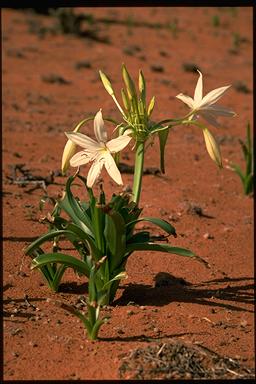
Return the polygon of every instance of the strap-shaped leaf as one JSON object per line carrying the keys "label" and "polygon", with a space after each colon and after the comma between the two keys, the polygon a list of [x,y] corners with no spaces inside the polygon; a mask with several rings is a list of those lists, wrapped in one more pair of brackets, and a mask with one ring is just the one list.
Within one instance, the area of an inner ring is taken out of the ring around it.
{"label": "strap-shaped leaf", "polygon": [[63,264],[67,267],[68,267],[72,268],[88,277],[90,273],[90,272],[86,264],[78,259],[72,256],[61,253],[47,253],[42,255],[41,255],[32,260],[31,270],[32,269],[37,268],[41,268],[41,267],[50,263],[58,263]]}
{"label": "strap-shaped leaf", "polygon": [[109,259],[109,263],[110,275],[117,265],[119,265],[125,252],[126,240],[126,232],[125,223],[122,217],[117,211],[111,210],[106,214],[105,221],[105,225],[104,236],[106,240],[106,245],[111,255]]}
{"label": "strap-shaped leaf", "polygon": [[55,237],[64,236],[72,242],[77,239],[81,241],[86,241],[89,245],[91,249],[91,251],[96,253],[97,251],[95,247],[94,243],[91,237],[85,233],[77,226],[71,223],[70,223],[67,230],[57,230],[51,231],[43,235],[30,244],[24,251],[25,254],[30,254],[34,252],[41,245],[47,241],[49,241],[55,238]]}
{"label": "strap-shaped leaf", "polygon": [[237,164],[232,164],[231,168],[232,166],[232,168],[237,174],[240,178],[243,184],[244,184],[245,180],[245,176],[242,171],[240,167],[241,166],[235,165]]}
{"label": "strap-shaped leaf", "polygon": [[165,152],[165,148],[168,137],[169,131],[169,129],[164,129],[166,130],[159,131],[158,133],[160,149],[160,164],[161,172],[164,173],[165,173],[165,156],[164,158]]}
{"label": "strap-shaped leaf", "polygon": [[253,190],[253,174],[250,174],[246,176],[244,186],[244,192],[246,195],[250,194]]}
{"label": "strap-shaped leaf", "polygon": [[66,191],[63,197],[59,202],[59,206],[68,214],[75,224],[79,225],[84,231],[92,236],[93,236],[92,224],[90,218],[85,212],[74,197],[72,193],[70,188],[73,181],[75,177],[74,176],[70,176],[66,184]]}
{"label": "strap-shaped leaf", "polygon": [[60,265],[55,273],[55,274],[54,278],[52,282],[52,286],[55,292],[57,292],[61,279],[67,267],[65,267],[67,266],[63,264],[61,265]]}
{"label": "strap-shaped leaf", "polygon": [[[50,288],[53,288],[52,283],[52,276],[54,276],[54,272],[51,264],[49,264],[42,266],[40,269],[41,272],[45,278]],[[40,255],[43,255],[44,253],[44,251],[39,247],[34,250],[32,251],[34,252],[29,253],[30,256],[34,258]]]}
{"label": "strap-shaped leaf", "polygon": [[175,237],[177,237],[176,231],[174,227],[168,222],[165,220],[157,218],[151,217],[143,217],[145,218],[140,218],[131,222],[130,222],[125,226],[128,227],[131,225],[133,225],[133,226],[139,222],[143,221],[147,221],[152,223],[156,225],[162,229],[170,235],[172,235]]}
{"label": "strap-shaped leaf", "polygon": [[187,249],[178,247],[173,247],[169,245],[165,244],[161,244],[148,242],[149,243],[140,243],[128,244],[126,250],[129,253],[135,251],[155,251],[168,253],[175,254],[182,256],[193,258],[200,262],[202,262],[205,266],[209,267],[209,264],[204,260],[200,257],[196,255],[191,251]]}
{"label": "strap-shaped leaf", "polygon": [[128,244],[135,243],[140,243],[149,242],[150,240],[150,233],[147,231],[140,231],[132,236],[127,242]]}
{"label": "strap-shaped leaf", "polygon": [[47,241],[51,240],[58,236],[70,234],[72,236],[74,236],[73,233],[69,233],[69,231],[63,230],[53,230],[55,231],[51,231],[43,235],[30,244],[27,248],[25,248],[24,252],[26,255],[30,255],[36,250],[44,243]]}
{"label": "strap-shaped leaf", "polygon": [[87,244],[90,250],[90,253],[97,259],[99,259],[101,255],[95,244],[95,242],[93,238],[82,230],[77,225],[72,223],[68,223],[67,226],[66,230],[69,232],[71,232],[76,236],[78,240],[85,241]]}

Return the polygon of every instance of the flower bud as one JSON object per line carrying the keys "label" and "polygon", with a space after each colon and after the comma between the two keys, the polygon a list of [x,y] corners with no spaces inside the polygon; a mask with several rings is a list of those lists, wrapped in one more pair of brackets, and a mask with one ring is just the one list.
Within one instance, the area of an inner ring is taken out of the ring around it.
{"label": "flower bud", "polygon": [[216,164],[221,168],[223,167],[221,155],[219,147],[215,139],[208,129],[204,127],[203,131],[206,147],[209,154],[209,155]]}
{"label": "flower bud", "polygon": [[114,92],[110,81],[104,73],[100,70],[99,73],[103,84],[107,92],[112,96],[114,95]]}
{"label": "flower bud", "polygon": [[139,89],[141,94],[141,98],[143,102],[145,102],[146,94],[146,84],[144,76],[142,71],[140,69],[139,74]]}
{"label": "flower bud", "polygon": [[123,77],[127,90],[128,96],[130,100],[133,98],[136,100],[137,98],[136,91],[134,83],[129,74],[124,64],[122,66],[122,73]]}
{"label": "flower bud", "polygon": [[153,110],[155,103],[155,97],[153,96],[150,102],[148,107],[148,111],[147,114],[148,112],[148,117],[150,116]]}
{"label": "flower bud", "polygon": [[121,92],[121,94],[124,106],[128,112],[130,109],[130,103],[128,99],[127,95],[124,89],[122,87]]}
{"label": "flower bud", "polygon": [[[75,154],[76,148],[76,144],[69,139],[66,143],[66,144],[63,151],[62,160],[61,170],[63,175],[65,174],[70,164],[70,160],[73,156]],[[74,132],[78,132],[82,124],[80,122],[73,131]]]}

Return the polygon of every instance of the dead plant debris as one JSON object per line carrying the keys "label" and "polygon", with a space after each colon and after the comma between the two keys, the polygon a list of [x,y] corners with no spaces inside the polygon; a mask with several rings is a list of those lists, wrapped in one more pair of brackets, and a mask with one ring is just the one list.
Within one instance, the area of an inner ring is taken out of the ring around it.
{"label": "dead plant debris", "polygon": [[119,368],[119,375],[121,379],[142,379],[146,380],[153,379],[255,379],[255,370],[241,365],[238,358],[223,357],[207,348],[198,344],[190,344],[175,340],[169,343],[164,343],[144,348],[138,348],[130,352],[128,356],[122,357],[122,363]]}

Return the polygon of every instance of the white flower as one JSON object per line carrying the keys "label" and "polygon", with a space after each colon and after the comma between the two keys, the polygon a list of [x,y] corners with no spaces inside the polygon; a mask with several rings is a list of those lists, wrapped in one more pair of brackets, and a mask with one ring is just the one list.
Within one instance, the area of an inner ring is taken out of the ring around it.
{"label": "white flower", "polygon": [[203,83],[202,74],[198,69],[199,75],[199,79],[198,79],[194,94],[194,99],[189,96],[179,93],[176,97],[181,100],[190,107],[191,111],[194,112],[189,119],[193,119],[194,115],[200,115],[209,123],[217,127],[220,126],[216,119],[217,116],[224,116],[228,117],[235,116],[235,112],[232,111],[224,107],[214,105],[230,87],[231,85],[226,86],[218,88],[213,90],[203,97]]}
{"label": "white flower", "polygon": [[70,165],[74,167],[93,162],[87,176],[87,186],[91,188],[100,174],[103,167],[104,166],[112,179],[119,185],[123,184],[120,172],[111,154],[121,151],[125,147],[126,147],[132,138],[127,135],[123,135],[109,141],[107,141],[107,132],[105,128],[101,110],[97,112],[97,113],[94,119],[94,131],[97,142],[86,135],[79,133],[70,132],[65,134],[69,140],[85,149],[75,154],[70,160]]}

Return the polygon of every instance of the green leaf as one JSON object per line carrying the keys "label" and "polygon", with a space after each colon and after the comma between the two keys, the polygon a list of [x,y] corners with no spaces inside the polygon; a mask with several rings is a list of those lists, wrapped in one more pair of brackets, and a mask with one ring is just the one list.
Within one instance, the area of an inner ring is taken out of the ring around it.
{"label": "green leaf", "polygon": [[41,267],[50,263],[58,263],[63,264],[67,267],[73,268],[75,270],[87,276],[88,277],[90,273],[86,264],[78,259],[72,256],[61,253],[45,253],[47,254],[40,255],[33,259],[32,262],[31,269],[37,268],[41,268]]}
{"label": "green leaf", "polygon": [[66,192],[65,192],[63,197],[58,203],[61,208],[68,214],[75,224],[76,224],[80,227],[87,233],[92,236],[93,236],[92,228],[92,224],[90,218],[85,212],[74,197],[70,189],[71,184],[74,180],[75,178],[74,176],[70,176],[66,184]]}
{"label": "green leaf", "polygon": [[165,152],[165,148],[168,137],[169,131],[168,127],[167,129],[163,130],[158,132],[159,141],[160,149],[160,164],[161,172],[164,173],[165,173],[165,156],[164,158]]}
{"label": "green leaf", "polygon": [[140,243],[128,244],[126,249],[128,253],[135,251],[153,251],[169,253],[187,257],[194,258],[200,262],[202,262],[205,266],[209,267],[209,264],[204,260],[198,256],[196,255],[191,251],[187,249],[178,247],[173,247],[169,245],[165,244],[161,244],[150,242],[146,243]]}
{"label": "green leaf", "polygon": [[91,331],[89,336],[91,340],[94,340],[98,338],[98,333],[101,326],[105,323],[106,323],[106,322],[109,317],[110,316],[106,316],[102,319],[98,319],[94,325]]}
{"label": "green leaf", "polygon": [[[40,271],[46,280],[50,288],[52,289],[52,277],[54,274],[53,269],[51,265],[51,263],[40,268]],[[34,251],[26,254],[28,254],[34,258],[40,255],[43,255],[44,253],[44,251],[39,247],[34,250],[32,250]]]}
{"label": "green leaf", "polygon": [[129,227],[130,225],[134,225],[142,221],[147,221],[152,223],[158,226],[170,235],[172,235],[175,237],[177,237],[175,228],[168,222],[165,220],[157,218],[151,217],[143,217],[145,218],[140,218],[127,224],[126,226]]}
{"label": "green leaf", "polygon": [[47,241],[52,240],[57,237],[62,236],[66,237],[68,239],[73,243],[77,239],[86,243],[89,248],[94,256],[97,257],[98,255],[98,251],[96,247],[92,238],[84,232],[77,226],[74,224],[71,223],[67,224],[67,229],[50,231],[46,234],[43,235],[39,238],[30,244],[24,251],[25,254],[30,254],[36,250],[39,246]]}
{"label": "green leaf", "polygon": [[61,264],[55,273],[55,275],[52,282],[52,286],[54,291],[57,292],[58,290],[59,285],[62,277],[67,267],[65,266],[67,265],[62,264],[62,266]]}
{"label": "green leaf", "polygon": [[249,194],[253,191],[253,176],[254,175],[250,174],[245,178],[244,188],[244,192],[247,196]]}
{"label": "green leaf", "polygon": [[75,235],[71,232],[64,230],[53,230],[55,231],[51,231],[43,235],[30,244],[24,251],[25,255],[29,255],[36,250],[39,246],[45,242],[53,239],[58,236],[70,234],[72,236],[74,236]]}
{"label": "green leaf", "polygon": [[231,167],[236,174],[237,172],[237,174],[240,178],[243,184],[244,184],[245,180],[245,175],[243,173],[241,169],[238,165],[234,164],[232,164]]}
{"label": "green leaf", "polygon": [[76,224],[70,223],[67,226],[67,231],[73,233],[73,235],[76,235],[77,239],[86,243],[87,244],[91,254],[94,257],[98,260],[100,257],[101,256],[99,251],[96,246],[95,241],[92,237],[79,228]]}
{"label": "green leaf", "polygon": [[245,143],[240,139],[238,139],[243,152],[244,158],[246,161],[248,154],[248,149]]}
{"label": "green leaf", "polygon": [[119,265],[125,252],[126,238],[126,232],[125,223],[122,217],[117,211],[111,210],[106,215],[105,222],[106,220],[104,235],[106,242],[106,246],[109,251],[111,255],[109,259],[109,263],[110,275],[117,265]]}
{"label": "green leaf", "polygon": [[147,231],[141,231],[135,234],[131,237],[129,239],[127,242],[128,244],[133,243],[140,243],[149,242],[150,240],[150,233]]}

